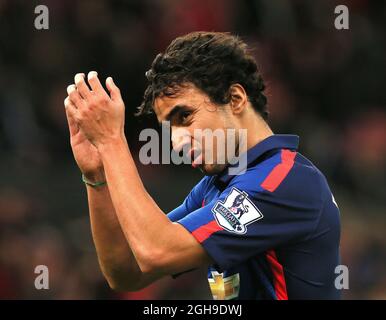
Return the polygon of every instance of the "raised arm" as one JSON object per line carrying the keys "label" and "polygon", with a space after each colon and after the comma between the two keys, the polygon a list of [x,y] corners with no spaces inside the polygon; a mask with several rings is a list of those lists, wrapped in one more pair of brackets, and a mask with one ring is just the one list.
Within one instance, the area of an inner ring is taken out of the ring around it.
{"label": "raised arm", "polygon": [[77,90],[70,88],[69,97],[72,103],[67,106],[67,110],[85,134],[87,138],[97,149],[102,160],[111,197],[120,226],[131,249],[143,276],[150,281],[157,279],[163,276],[181,272],[204,265],[209,265],[212,261],[203,248],[187,230],[177,223],[172,223],[161,210],[146,191],[138,174],[124,135],[124,105],[119,90],[109,77],[106,82],[110,97],[103,89],[95,73],[91,73],[88,79],[94,94],[87,93],[81,94]]}
{"label": "raised arm", "polygon": [[[141,271],[123,233],[114,209],[107,184],[94,187],[86,184],[92,234],[100,266],[103,273],[111,288],[118,290],[135,290],[141,288],[151,281],[151,279],[144,279]],[[73,103],[67,97],[65,101],[66,109],[66,114],[69,126],[71,147],[76,161],[86,180],[93,183],[106,181],[102,162],[98,150],[91,144],[77,124],[75,120],[68,111],[68,106]],[[79,77],[83,78],[84,75],[78,74],[75,78],[75,82],[79,82]],[[70,86],[69,91],[75,89]]]}

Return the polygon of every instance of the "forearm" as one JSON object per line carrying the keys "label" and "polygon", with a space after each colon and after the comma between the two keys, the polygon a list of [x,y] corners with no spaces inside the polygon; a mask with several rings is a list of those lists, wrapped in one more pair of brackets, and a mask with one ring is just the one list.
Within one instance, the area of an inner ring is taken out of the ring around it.
{"label": "forearm", "polygon": [[107,185],[94,188],[87,185],[88,202],[93,240],[96,248],[99,264],[104,275],[110,286],[115,289],[128,288],[133,287],[140,282],[141,272],[121,228],[118,220],[116,216],[114,207],[111,200],[109,191]]}
{"label": "forearm", "polygon": [[[118,139],[112,143],[102,147],[100,152],[105,168],[105,172],[108,183],[111,190],[111,196],[119,222],[140,267],[142,271],[146,273],[152,267],[148,265],[150,257],[152,261],[160,261],[167,248],[171,248],[171,241],[173,241],[173,225],[170,221],[146,191],[139,176],[134,162],[125,139]],[[159,270],[161,274],[163,270]]]}
{"label": "forearm", "polygon": [[212,263],[212,261],[203,248],[191,234],[180,224],[171,222],[146,191],[140,178],[126,141],[124,137],[98,147],[104,167],[112,201],[123,232],[130,246],[144,277],[154,280],[166,275],[174,274]]}

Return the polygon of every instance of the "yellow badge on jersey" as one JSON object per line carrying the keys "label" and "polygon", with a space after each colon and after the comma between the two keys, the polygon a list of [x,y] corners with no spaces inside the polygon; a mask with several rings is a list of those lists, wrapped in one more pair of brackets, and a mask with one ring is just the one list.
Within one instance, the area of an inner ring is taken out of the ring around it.
{"label": "yellow badge on jersey", "polygon": [[232,299],[237,298],[239,294],[240,282],[239,273],[234,274],[224,278],[223,273],[219,273],[216,271],[211,271],[212,278],[208,278],[208,280],[213,297],[214,300],[228,300]]}

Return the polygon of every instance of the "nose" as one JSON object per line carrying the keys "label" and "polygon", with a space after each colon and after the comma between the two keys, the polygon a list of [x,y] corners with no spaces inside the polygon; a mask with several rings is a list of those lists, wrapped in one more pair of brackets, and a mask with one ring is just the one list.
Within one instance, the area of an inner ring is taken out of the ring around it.
{"label": "nose", "polygon": [[172,125],[171,132],[171,137],[173,149],[175,152],[179,153],[185,145],[189,144],[190,146],[191,142],[191,135],[189,131],[187,129],[183,128],[173,127]]}

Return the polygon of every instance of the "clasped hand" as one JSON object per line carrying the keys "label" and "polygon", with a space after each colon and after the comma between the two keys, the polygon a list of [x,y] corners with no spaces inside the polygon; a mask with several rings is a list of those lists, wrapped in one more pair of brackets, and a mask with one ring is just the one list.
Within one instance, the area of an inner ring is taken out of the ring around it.
{"label": "clasped hand", "polygon": [[119,89],[110,76],[106,80],[106,85],[109,95],[105,90],[99,80],[96,71],[88,72],[88,84],[86,83],[85,74],[81,73],[76,74],[75,79],[75,83],[67,87],[68,96],[64,102],[68,115],[75,121],[79,128],[90,142],[98,149],[102,145],[107,144],[118,139],[124,139],[124,121],[125,107]]}

